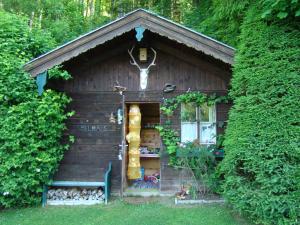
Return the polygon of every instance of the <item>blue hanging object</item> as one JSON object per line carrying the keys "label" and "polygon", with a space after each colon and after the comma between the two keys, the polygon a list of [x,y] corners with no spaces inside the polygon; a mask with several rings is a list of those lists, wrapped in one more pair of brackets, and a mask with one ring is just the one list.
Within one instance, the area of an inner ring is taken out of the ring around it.
{"label": "blue hanging object", "polygon": [[44,86],[46,85],[47,77],[47,71],[45,71],[37,75],[36,79],[36,83],[38,88],[38,92],[39,96],[41,96],[44,90]]}
{"label": "blue hanging object", "polygon": [[146,29],[141,26],[139,26],[135,28],[136,34],[136,39],[140,42],[143,37],[143,34],[145,30]]}

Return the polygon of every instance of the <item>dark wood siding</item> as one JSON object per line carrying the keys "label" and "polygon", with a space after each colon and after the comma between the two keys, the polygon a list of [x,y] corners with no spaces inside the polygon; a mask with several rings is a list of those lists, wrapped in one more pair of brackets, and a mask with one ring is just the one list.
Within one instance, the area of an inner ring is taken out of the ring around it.
{"label": "dark wood siding", "polygon": [[[183,45],[146,31],[141,45],[148,47],[154,47],[157,51],[157,57],[156,66],[152,67],[148,78],[148,89],[144,92],[139,92],[139,72],[136,67],[129,64],[129,56],[127,51],[135,42],[135,32],[127,33],[103,45],[89,51],[65,63],[64,67],[73,75],[73,79],[65,82],[56,82],[49,85],[67,93],[73,100],[69,107],[77,113],[67,121],[68,128],[67,132],[75,136],[76,141],[66,153],[56,177],[62,179],[78,179],[78,173],[81,178],[97,179],[95,168],[107,166],[108,161],[113,161],[113,189],[117,191],[120,187],[120,161],[118,161],[118,146],[121,140],[121,125],[113,124],[108,121],[111,113],[117,114],[117,110],[121,105],[121,96],[113,91],[113,87],[117,81],[128,89],[125,93],[126,101],[162,102],[163,98],[168,98],[190,90],[197,90],[208,93],[217,93],[221,95],[226,95],[231,73],[229,65],[223,63]],[[171,183],[177,179],[175,171],[167,166],[167,158],[162,158],[162,180],[162,189],[168,189]],[[226,104],[219,104],[217,108],[217,120],[226,121],[229,108]],[[177,86],[176,91],[169,94],[162,93],[163,88],[166,83],[171,83]],[[174,116],[174,129],[180,129],[179,117]],[[217,132],[223,132],[223,128],[219,128]],[[75,169],[63,169],[72,167]]]}
{"label": "dark wood siding", "polygon": [[73,100],[69,106],[69,109],[75,110],[75,115],[67,121],[68,133],[75,136],[75,142],[65,154],[60,166],[58,173],[55,174],[55,179],[60,180],[70,180],[95,181],[103,178],[103,168],[108,166],[108,162],[112,160],[113,166],[112,174],[113,178],[113,184],[115,187],[119,186],[120,174],[120,164],[118,158],[118,145],[120,144],[121,136],[121,125],[109,123],[110,112],[116,112],[121,105],[121,97],[116,93],[107,93],[103,92],[93,93],[83,93],[69,93]]}

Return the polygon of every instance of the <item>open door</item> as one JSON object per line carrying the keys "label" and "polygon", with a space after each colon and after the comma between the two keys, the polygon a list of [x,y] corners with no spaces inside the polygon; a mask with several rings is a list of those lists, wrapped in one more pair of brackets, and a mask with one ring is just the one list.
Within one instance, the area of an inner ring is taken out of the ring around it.
{"label": "open door", "polygon": [[127,113],[126,113],[127,111],[125,103],[125,96],[123,92],[122,97],[122,108],[121,112],[122,120],[122,127],[121,144],[118,146],[120,147],[119,158],[121,161],[121,187],[120,194],[122,198],[123,196],[123,194],[126,187],[126,175],[127,151],[127,146],[125,138],[126,134],[126,129]]}
{"label": "open door", "polygon": [[[150,194],[155,194],[159,193],[160,189],[160,161],[161,139],[158,130],[154,128],[160,124],[160,112],[159,108],[160,106],[158,102],[125,102],[124,109],[123,138],[123,146],[124,152],[122,162],[122,195],[137,195],[145,193]],[[140,145],[139,149],[140,153],[139,157],[141,173],[141,177],[137,179],[129,179],[127,175],[128,169],[128,161],[129,157],[128,153],[129,149],[127,146],[128,143],[125,138],[130,131],[129,126],[129,110],[131,105],[138,105],[141,115]]]}

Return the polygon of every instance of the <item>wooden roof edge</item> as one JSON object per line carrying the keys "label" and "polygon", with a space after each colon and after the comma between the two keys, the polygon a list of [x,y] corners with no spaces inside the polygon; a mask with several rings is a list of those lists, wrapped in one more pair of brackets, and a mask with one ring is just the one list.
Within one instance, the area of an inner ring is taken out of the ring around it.
{"label": "wooden roof edge", "polygon": [[222,42],[215,39],[204,34],[200,32],[198,32],[181,24],[178,23],[166,18],[155,13],[151,11],[143,9],[138,9],[132,12],[139,11],[139,10],[145,12],[154,16],[170,23],[183,29],[195,34],[212,41],[221,45],[234,51],[236,50],[235,48]]}
{"label": "wooden roof edge", "polygon": [[[74,39],[38,57],[33,59],[24,65],[24,69],[30,73],[34,77],[45,70],[62,63],[88,50],[106,42],[131,30],[138,24],[143,26],[153,32],[169,38],[170,39],[186,45],[222,61],[231,65],[233,64],[234,48],[228,45],[203,34],[195,31],[182,25],[165,18],[145,9],[137,9],[119,18]],[[108,32],[119,31],[120,28],[122,32],[112,35],[101,40],[99,44],[94,44],[89,48],[83,48],[82,46],[94,41],[98,38],[106,35]],[[147,26],[148,21],[158,25],[157,27],[162,25],[166,30],[165,34],[154,28]],[[75,53],[76,49],[80,49],[82,50]],[[208,48],[204,50],[203,45]],[[64,55],[73,52],[68,56]],[[132,26],[128,26],[131,22]],[[121,29],[126,26],[126,29]],[[179,40],[179,35],[182,38]],[[144,19],[146,22],[142,22]],[[56,58],[61,58],[60,60]]]}

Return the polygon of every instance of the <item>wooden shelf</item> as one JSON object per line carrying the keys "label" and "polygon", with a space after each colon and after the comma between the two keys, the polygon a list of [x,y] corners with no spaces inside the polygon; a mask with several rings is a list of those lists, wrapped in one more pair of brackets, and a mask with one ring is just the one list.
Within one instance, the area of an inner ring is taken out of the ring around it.
{"label": "wooden shelf", "polygon": [[158,154],[140,154],[140,158],[160,158],[160,155]]}
{"label": "wooden shelf", "polygon": [[145,143],[140,143],[140,146],[144,147],[148,147],[156,144],[156,143],[151,142],[153,143],[149,142],[150,143],[143,142]]}

